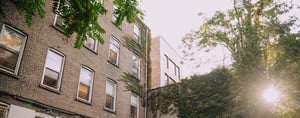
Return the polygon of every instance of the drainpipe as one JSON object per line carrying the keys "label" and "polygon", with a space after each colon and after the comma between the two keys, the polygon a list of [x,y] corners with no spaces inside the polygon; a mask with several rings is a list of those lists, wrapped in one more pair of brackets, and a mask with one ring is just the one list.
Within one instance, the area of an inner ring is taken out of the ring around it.
{"label": "drainpipe", "polygon": [[148,39],[149,41],[148,36],[148,28],[146,28],[146,55],[145,59],[146,63],[145,66],[146,64],[145,78],[146,78],[145,81],[145,89],[146,87],[145,92],[145,118],[147,118],[147,113],[148,113],[147,109],[148,105],[147,106],[148,102],[148,93],[147,95],[148,89],[148,82],[147,84],[148,80],[148,77],[147,79],[148,76],[147,77],[148,74]]}

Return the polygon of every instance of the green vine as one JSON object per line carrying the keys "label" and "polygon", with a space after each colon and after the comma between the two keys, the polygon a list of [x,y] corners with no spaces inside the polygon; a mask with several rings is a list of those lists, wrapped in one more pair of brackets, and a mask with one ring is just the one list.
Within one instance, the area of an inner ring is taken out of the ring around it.
{"label": "green vine", "polygon": [[[139,40],[141,41],[139,43],[137,40],[130,36],[125,36],[123,41],[122,44],[130,50],[135,53],[139,55],[143,61],[140,62],[145,64],[146,63],[147,64],[146,69],[147,69],[147,73],[145,81],[147,81],[147,85],[141,85],[140,80],[133,75],[133,74],[126,72],[123,73],[121,80],[122,81],[125,83],[125,86],[127,90],[132,92],[135,93],[142,98],[141,101],[144,106],[145,104],[146,99],[145,97],[145,93],[147,90],[145,88],[145,86],[149,87],[149,79],[151,82],[151,62],[149,54],[151,49],[150,50],[151,44],[151,36],[150,32],[146,30],[147,28],[145,25],[141,24],[140,23],[140,28],[139,28],[141,35]],[[141,69],[143,69],[142,66]]]}
{"label": "green vine", "polygon": [[184,80],[180,83],[172,85],[159,89],[153,90],[150,92],[148,105],[153,117],[155,118],[158,117],[158,114],[162,115],[165,114],[170,114],[179,113],[176,115],[180,118],[193,118],[206,117],[210,118],[221,117],[226,117],[231,115],[230,109],[231,109],[229,104],[232,104],[232,97],[230,93],[230,87],[231,81],[233,77],[230,71],[226,69],[223,68],[215,70],[209,74],[201,76],[195,75],[190,78],[192,79]]}
{"label": "green vine", "polygon": [[136,94],[141,97],[144,96],[144,87],[140,84],[140,80],[134,76],[134,75],[130,73],[124,72],[122,76],[121,81],[125,82],[125,86],[127,90],[132,92]]}

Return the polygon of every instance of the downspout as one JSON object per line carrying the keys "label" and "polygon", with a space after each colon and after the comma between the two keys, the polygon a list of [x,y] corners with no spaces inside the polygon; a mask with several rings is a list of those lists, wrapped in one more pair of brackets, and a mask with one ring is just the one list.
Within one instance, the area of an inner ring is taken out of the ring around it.
{"label": "downspout", "polygon": [[145,89],[146,87],[145,92],[145,117],[143,118],[147,118],[147,113],[148,113],[147,109],[148,105],[147,106],[148,102],[148,93],[147,95],[148,91],[148,82],[147,84],[148,80],[148,39],[149,41],[148,36],[148,28],[146,28],[146,36],[145,34],[146,38],[146,54],[145,59],[146,63],[145,66],[146,64],[145,78],[146,78],[145,81]]}

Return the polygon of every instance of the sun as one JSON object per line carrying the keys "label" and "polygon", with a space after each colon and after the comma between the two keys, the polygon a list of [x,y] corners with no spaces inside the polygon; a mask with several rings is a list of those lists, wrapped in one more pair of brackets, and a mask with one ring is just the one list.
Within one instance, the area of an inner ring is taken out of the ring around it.
{"label": "sun", "polygon": [[274,104],[278,102],[279,102],[280,98],[280,94],[279,90],[278,90],[272,86],[273,87],[270,87],[264,90],[263,95],[264,100],[270,103],[274,103]]}

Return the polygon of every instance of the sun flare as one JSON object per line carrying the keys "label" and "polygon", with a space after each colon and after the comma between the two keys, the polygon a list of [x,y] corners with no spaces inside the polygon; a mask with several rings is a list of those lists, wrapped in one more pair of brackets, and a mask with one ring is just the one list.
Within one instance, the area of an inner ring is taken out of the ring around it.
{"label": "sun flare", "polygon": [[265,89],[263,93],[263,96],[264,100],[265,100],[270,103],[275,103],[279,102],[280,97],[280,93],[276,88],[272,87]]}

